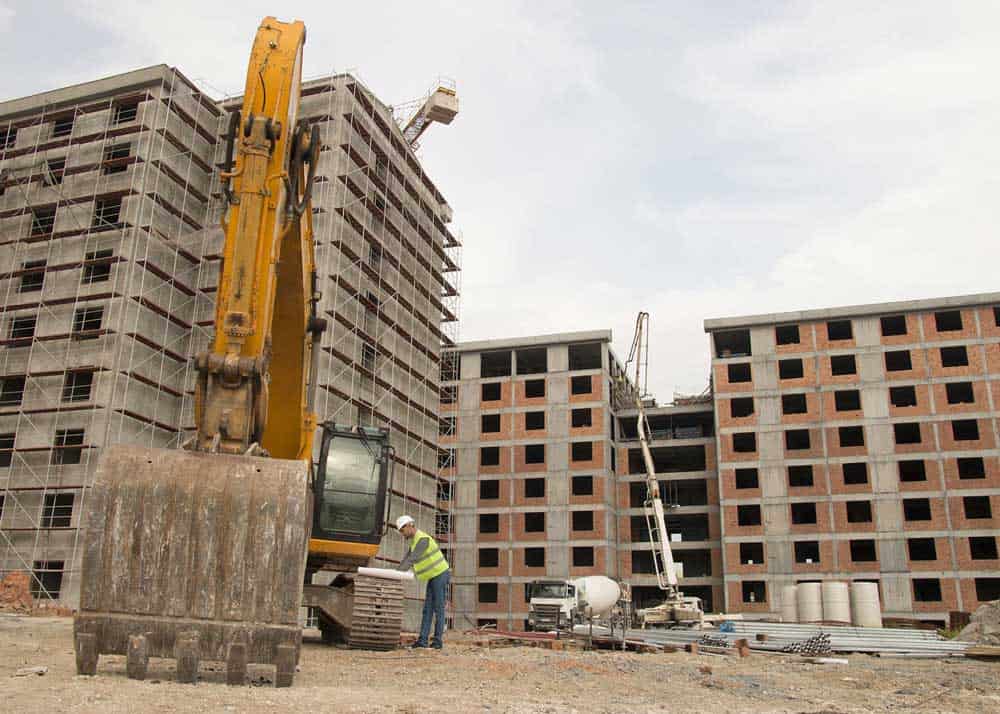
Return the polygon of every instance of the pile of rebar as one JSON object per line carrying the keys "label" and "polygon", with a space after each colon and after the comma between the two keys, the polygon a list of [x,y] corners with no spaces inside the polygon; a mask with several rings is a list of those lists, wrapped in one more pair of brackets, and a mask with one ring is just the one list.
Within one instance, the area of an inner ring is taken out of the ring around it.
{"label": "pile of rebar", "polygon": [[[655,644],[681,646],[699,642],[706,634],[732,648],[736,640],[746,639],[751,651],[781,653],[788,647],[797,645],[806,654],[845,653],[854,652],[893,656],[924,657],[963,656],[970,643],[947,640],[933,631],[890,628],[866,628],[845,626],[755,622],[754,621],[725,621],[718,630],[709,631],[690,629],[652,629],[628,631],[627,636],[630,640],[642,640]],[[817,649],[821,639],[824,645],[821,652]],[[805,646],[811,640],[814,646]]]}
{"label": "pile of rebar", "polygon": [[811,656],[818,656],[832,653],[829,634],[823,633],[819,634],[804,640],[790,643],[784,646],[781,651],[785,653],[800,654]]}

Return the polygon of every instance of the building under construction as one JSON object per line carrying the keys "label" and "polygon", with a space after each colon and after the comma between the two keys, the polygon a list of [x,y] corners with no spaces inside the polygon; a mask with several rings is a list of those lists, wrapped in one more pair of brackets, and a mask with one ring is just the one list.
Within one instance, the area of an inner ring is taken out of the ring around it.
{"label": "building under construction", "polygon": [[[228,112],[239,105],[238,99],[218,101],[206,95],[174,68],[160,65],[0,104],[0,291],[0,574],[17,569],[32,572],[34,594],[74,605],[78,598],[81,514],[94,468],[103,447],[121,442],[161,448],[181,446],[193,428],[193,373],[190,359],[210,340],[222,235],[217,226],[223,205],[218,182]],[[300,115],[321,128],[323,143],[312,204],[321,310],[333,327],[323,335],[317,408],[321,420],[387,426],[396,454],[391,514],[410,513],[424,529],[433,529],[438,511],[438,404],[441,347],[453,344],[457,335],[460,244],[449,226],[453,212],[414,154],[414,142],[430,121],[449,121],[458,107],[453,88],[443,87],[433,95],[446,101],[417,106],[411,122],[398,124],[391,110],[353,75],[339,74],[303,83]],[[385,561],[397,561],[402,545],[390,537],[379,556]]]}
{"label": "building under construction", "polygon": [[[944,622],[952,610],[972,611],[985,602],[1000,599],[1000,483],[998,404],[1000,400],[1000,293],[710,320],[704,323],[711,340],[711,391],[667,406],[645,407],[653,464],[664,502],[671,549],[682,570],[681,590],[702,600],[706,610],[777,619],[785,586],[826,580],[877,582],[885,616]],[[638,440],[634,401],[613,398],[622,371],[610,349],[610,331],[464,343],[444,355],[452,370],[443,383],[442,461],[451,465],[456,617],[473,624],[521,628],[527,620],[526,584],[532,580],[602,574],[631,583],[634,604],[642,608],[661,601],[645,514],[646,475]]]}
{"label": "building under construction", "polygon": [[827,580],[878,582],[885,615],[945,621],[950,611],[973,611],[984,602],[1000,599],[1000,563],[997,540],[1000,523],[1000,478],[998,414],[1000,399],[1000,293],[708,320],[704,323],[711,341],[721,509],[722,569],[725,579],[725,609],[775,617],[786,585]]}
{"label": "building under construction", "polygon": [[616,505],[614,411],[621,389],[632,389],[610,345],[611,333],[607,330],[463,343],[444,357],[451,368],[442,385],[442,462],[452,483],[450,544],[454,574],[453,603],[456,626],[523,626],[528,616],[528,584],[535,579],[572,577],[595,574],[620,576],[618,543],[621,539]]}

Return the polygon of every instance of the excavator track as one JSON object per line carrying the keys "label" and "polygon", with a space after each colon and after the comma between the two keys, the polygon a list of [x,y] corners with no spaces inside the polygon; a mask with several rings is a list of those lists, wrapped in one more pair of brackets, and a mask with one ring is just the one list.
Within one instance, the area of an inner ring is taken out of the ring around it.
{"label": "excavator track", "polygon": [[354,594],[348,643],[351,648],[381,650],[389,650],[399,646],[402,623],[404,595],[402,581],[364,576],[357,576],[354,581]]}

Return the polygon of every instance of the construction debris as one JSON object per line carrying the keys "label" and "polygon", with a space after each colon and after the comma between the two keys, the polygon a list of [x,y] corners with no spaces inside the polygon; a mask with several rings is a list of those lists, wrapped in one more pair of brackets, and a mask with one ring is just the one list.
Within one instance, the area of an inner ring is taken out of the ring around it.
{"label": "construction debris", "polygon": [[966,642],[972,642],[980,645],[995,646],[1000,645],[1000,600],[981,604],[972,615],[970,623],[962,630],[956,639]]}
{"label": "construction debris", "polygon": [[15,677],[23,677],[33,675],[41,676],[47,673],[49,667],[45,666],[34,666],[32,667],[27,667],[16,670],[14,674]]}
{"label": "construction debris", "polygon": [[30,575],[23,571],[14,571],[5,576],[0,582],[0,612],[29,613],[33,610],[33,600],[30,589]]}

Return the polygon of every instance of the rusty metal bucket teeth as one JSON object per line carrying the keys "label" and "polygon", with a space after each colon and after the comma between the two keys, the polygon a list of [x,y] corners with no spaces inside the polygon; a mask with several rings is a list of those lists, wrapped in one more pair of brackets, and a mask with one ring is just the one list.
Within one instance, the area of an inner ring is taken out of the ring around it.
{"label": "rusty metal bucket teeth", "polygon": [[107,449],[100,462],[87,501],[79,614],[74,619],[75,646],[79,673],[94,674],[100,654],[128,655],[136,674],[145,672],[145,661],[151,656],[178,659],[178,676],[193,681],[200,659],[228,662],[230,681],[240,680],[247,664],[276,664],[278,686],[290,686],[301,643],[299,611],[306,556],[310,503],[307,463],[298,461],[121,446]]}
{"label": "rusty metal bucket teeth", "polygon": [[402,581],[364,576],[357,576],[354,581],[354,591],[351,628],[348,642],[350,647],[362,649],[387,650],[396,648],[399,644],[403,612],[403,598],[404,594]]}

